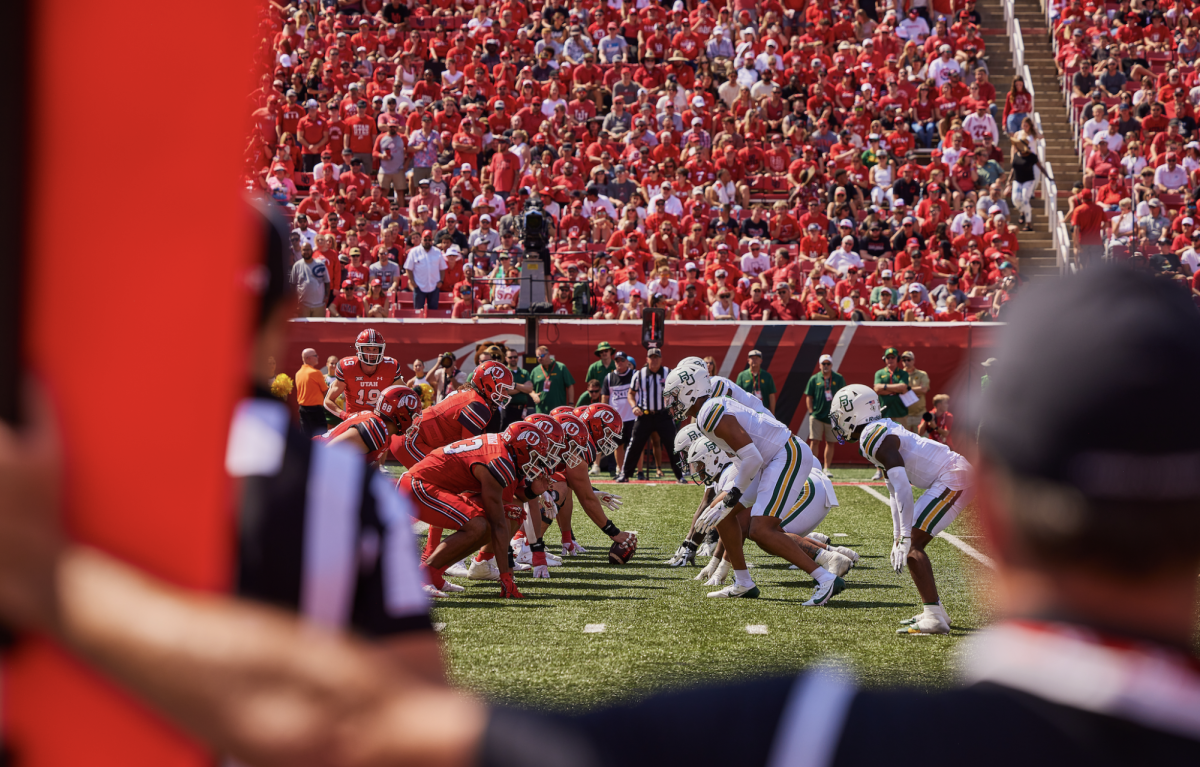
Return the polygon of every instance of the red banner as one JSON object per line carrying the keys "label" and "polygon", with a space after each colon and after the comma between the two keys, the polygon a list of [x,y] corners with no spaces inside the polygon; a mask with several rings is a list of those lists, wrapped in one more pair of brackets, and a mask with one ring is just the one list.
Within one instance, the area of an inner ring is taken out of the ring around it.
{"label": "red banner", "polygon": [[[882,354],[887,347],[914,352],[916,365],[931,377],[930,402],[934,393],[953,393],[952,410],[966,405],[962,398],[977,395],[982,362],[989,356],[999,326],[962,323],[925,323],[917,324],[670,322],[666,323],[664,362],[669,366],[685,356],[714,357],[719,373],[733,379],[747,367],[747,353],[756,349],[762,352],[764,368],[770,373],[777,387],[776,415],[800,434],[807,414],[803,388],[817,370],[820,355],[831,354],[837,371],[850,383],[872,384],[875,372],[883,367]],[[503,320],[378,320],[368,325],[382,332],[388,342],[387,354],[400,360],[407,374],[414,359],[421,359],[429,370],[441,352],[453,352],[464,370],[473,370],[476,345],[490,339],[525,352],[525,320]],[[558,360],[566,365],[576,380],[576,395],[585,391],[583,379],[598,343],[607,342],[644,365],[640,322],[605,322],[539,319],[538,342],[547,345]],[[297,320],[292,323],[288,356],[278,369],[293,374],[300,364],[300,352],[309,346],[316,349],[320,358],[353,354],[353,340],[366,325],[360,320]],[[837,462],[863,462],[853,447],[838,448]]]}

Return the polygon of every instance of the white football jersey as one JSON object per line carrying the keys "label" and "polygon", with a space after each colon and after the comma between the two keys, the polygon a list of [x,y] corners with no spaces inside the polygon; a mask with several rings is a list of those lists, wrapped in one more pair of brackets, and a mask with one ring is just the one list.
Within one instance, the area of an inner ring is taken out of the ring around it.
{"label": "white football jersey", "polygon": [[761,414],[773,419],[774,417],[760,399],[740,387],[729,379],[719,376],[715,376],[710,379],[712,386],[712,397],[727,397]]}
{"label": "white football jersey", "polygon": [[869,423],[862,429],[859,439],[860,454],[882,469],[883,465],[876,457],[876,452],[887,435],[895,435],[900,441],[899,449],[910,484],[921,489],[928,489],[939,481],[956,491],[971,486],[971,468],[966,459],[941,443],[918,436],[892,420],[884,418]]}
{"label": "white football jersey", "polygon": [[765,466],[792,437],[790,430],[771,416],[757,411],[729,397],[710,397],[700,409],[696,417],[696,423],[703,434],[731,456],[735,456],[735,451],[726,443],[714,434],[715,427],[725,415],[733,416],[750,437],[752,442],[761,454]]}

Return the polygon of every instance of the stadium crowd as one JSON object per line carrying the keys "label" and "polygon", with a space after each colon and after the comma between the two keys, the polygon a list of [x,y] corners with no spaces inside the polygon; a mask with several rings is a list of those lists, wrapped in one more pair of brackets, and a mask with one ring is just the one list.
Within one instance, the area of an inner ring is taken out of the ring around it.
{"label": "stadium crowd", "polygon": [[1124,1],[1096,7],[1075,2],[1054,3],[1055,60],[1078,134],[1085,175],[1072,191],[1067,215],[1082,266],[1104,259],[1125,260],[1176,281],[1200,302],[1200,230],[1196,209],[1200,186],[1200,157],[1196,113],[1200,95],[1196,66],[1200,51],[1197,32],[1200,10],[1187,4]]}
{"label": "stadium crowd", "polygon": [[250,98],[255,127],[246,152],[247,185],[273,197],[294,221],[295,279],[306,316],[454,316],[513,311],[518,304],[523,211],[538,204],[555,219],[549,258],[557,284],[547,297],[551,312],[607,319],[638,318],[646,306],[663,306],[678,320],[930,320],[996,319],[1021,285],[1018,231],[1031,229],[1035,153],[1001,151],[1002,133],[1026,139],[1033,98],[1018,79],[1002,105],[989,78],[975,4],[916,0],[889,10],[856,3],[638,2],[576,0],[560,5],[507,0],[495,6],[439,0],[428,6],[400,0],[330,0],[269,6],[262,15],[261,82]]}

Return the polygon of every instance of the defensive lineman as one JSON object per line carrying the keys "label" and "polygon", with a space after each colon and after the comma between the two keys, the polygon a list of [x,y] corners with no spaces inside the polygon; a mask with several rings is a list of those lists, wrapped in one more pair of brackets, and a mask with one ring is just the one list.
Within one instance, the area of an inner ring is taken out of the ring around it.
{"label": "defensive lineman", "polygon": [[[949,618],[940,601],[930,561],[924,550],[931,539],[951,524],[974,496],[971,467],[965,459],[942,444],[916,435],[893,421],[881,416],[878,395],[865,385],[852,384],[839,391],[831,411],[831,424],[838,441],[858,441],[861,454],[885,473],[893,519],[894,542],[891,553],[891,566],[899,574],[906,563],[924,604],[923,612],[903,622],[907,626],[897,633],[923,634],[945,634],[949,632]],[[927,490],[918,503],[914,504],[912,487]]]}
{"label": "defensive lineman", "polygon": [[[845,575],[858,559],[858,554],[847,548],[829,546],[827,537],[812,532],[838,502],[831,483],[819,466],[814,466],[802,489],[796,504],[789,509],[781,520],[781,528],[819,565],[839,576]],[[732,487],[737,475],[737,466],[729,459],[728,455],[710,440],[702,437],[689,448],[688,465],[694,475],[720,497]],[[707,581],[707,585],[722,585],[728,574],[731,565],[719,549],[707,565],[694,579]]]}
{"label": "defensive lineman", "polygon": [[694,416],[702,434],[737,461],[737,474],[728,492],[700,516],[697,524],[704,530],[716,527],[726,547],[726,556],[733,566],[735,581],[731,586],[709,594],[710,597],[758,597],[759,590],[750,577],[743,554],[740,522],[730,514],[740,508],[750,508],[749,537],[767,552],[785,559],[813,576],[817,583],[813,596],[805,605],[823,605],[845,585],[839,578],[818,565],[781,528],[782,517],[794,506],[813,464],[812,452],[782,424],[727,397],[713,397],[711,382],[706,370],[692,368],[672,371],[664,385],[664,403],[678,420]]}

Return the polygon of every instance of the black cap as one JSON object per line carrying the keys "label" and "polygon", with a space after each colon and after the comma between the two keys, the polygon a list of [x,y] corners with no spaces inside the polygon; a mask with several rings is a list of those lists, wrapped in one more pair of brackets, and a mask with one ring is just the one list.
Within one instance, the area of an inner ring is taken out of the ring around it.
{"label": "black cap", "polygon": [[[989,369],[989,385],[983,395],[981,447],[1017,476],[1070,487],[1094,502],[1119,502],[1128,499],[1144,503],[1200,500],[1200,411],[1186,394],[1200,378],[1200,314],[1186,291],[1147,272],[1104,266],[1071,278],[1035,286],[1022,296],[995,354],[1004,363]],[[1136,429],[1113,428],[1111,415],[1128,406],[1139,423]]]}

